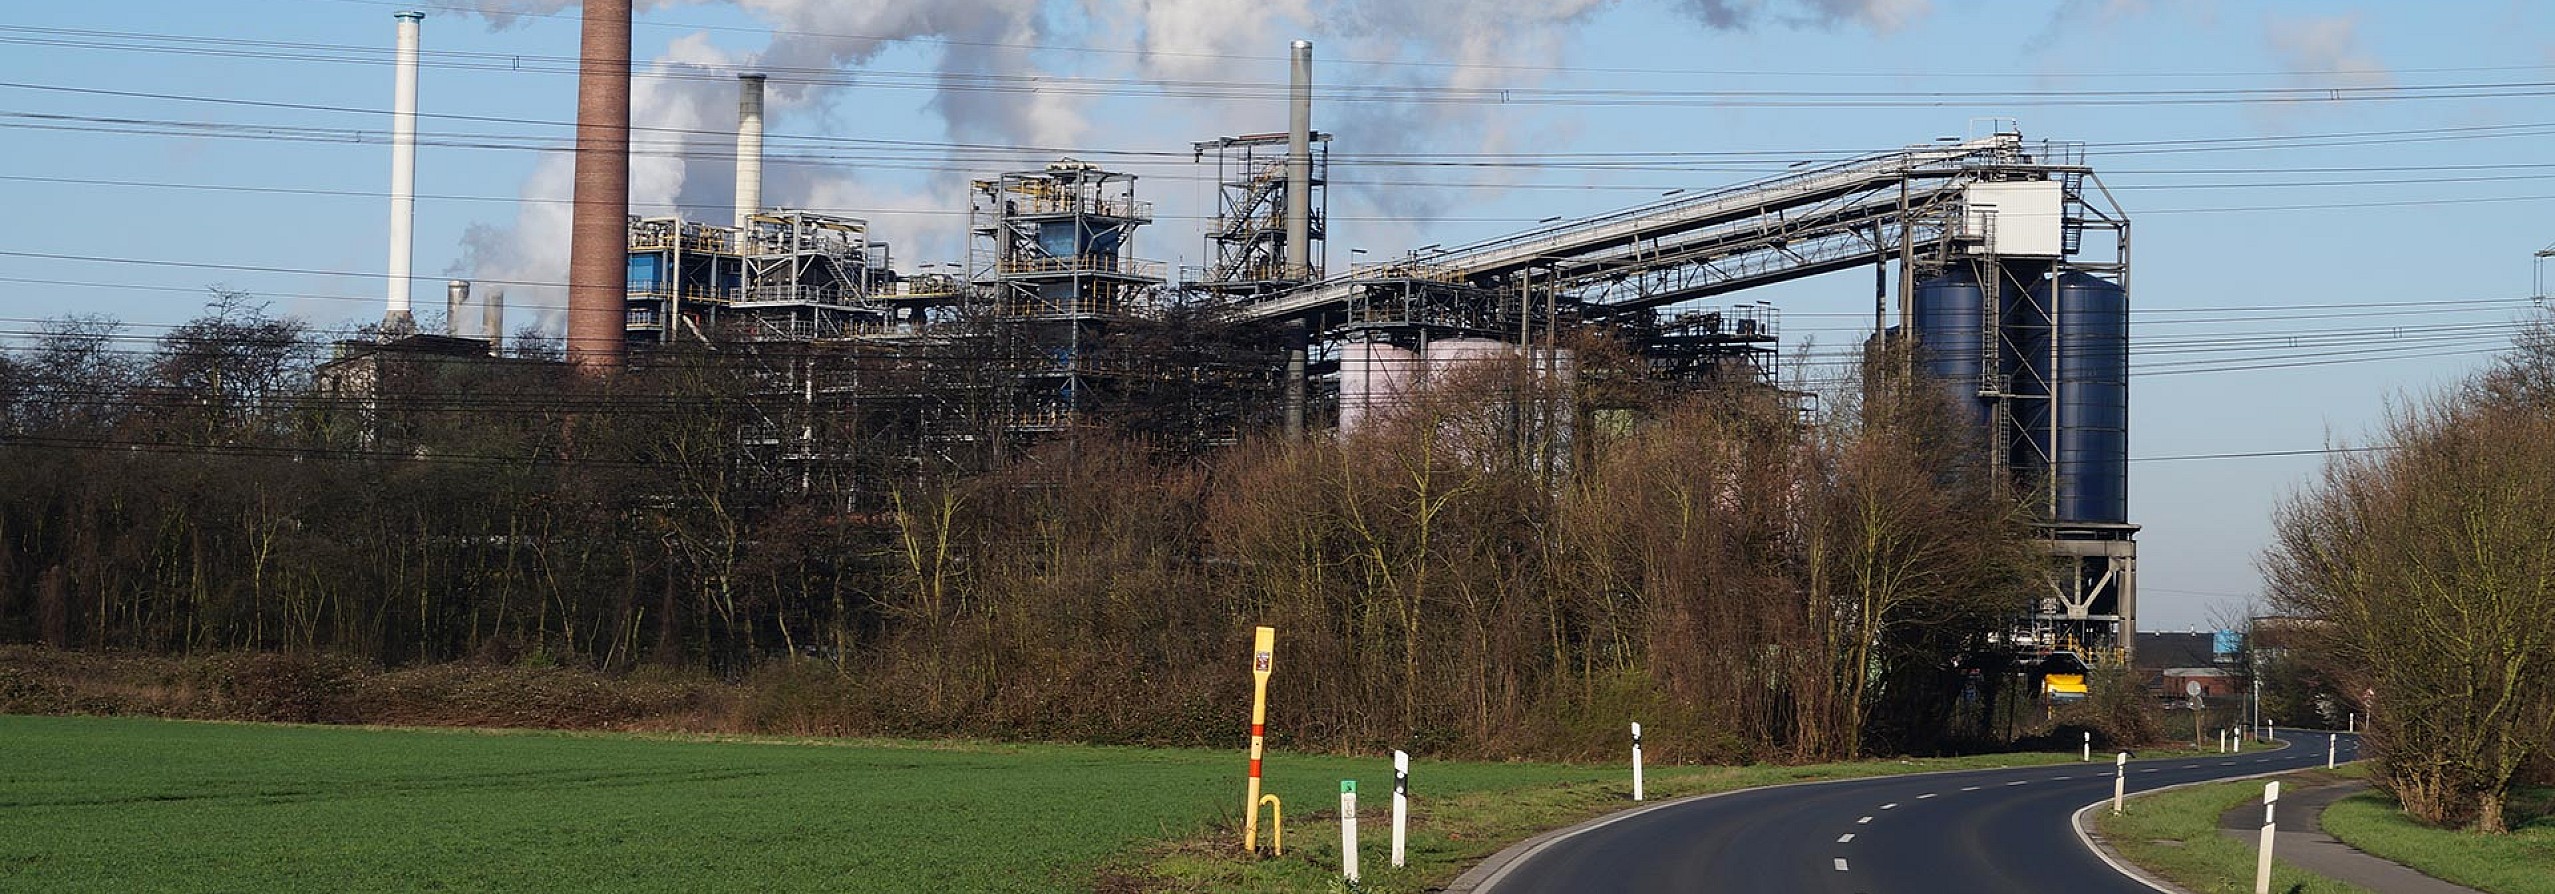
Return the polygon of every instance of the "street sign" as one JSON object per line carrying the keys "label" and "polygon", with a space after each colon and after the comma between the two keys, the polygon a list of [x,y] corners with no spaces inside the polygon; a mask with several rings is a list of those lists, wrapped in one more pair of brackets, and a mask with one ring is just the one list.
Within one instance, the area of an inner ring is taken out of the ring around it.
{"label": "street sign", "polygon": [[2186,682],[2185,690],[2187,695],[2196,698],[2202,695],[2203,691],[2203,684],[2197,680],[2191,680]]}

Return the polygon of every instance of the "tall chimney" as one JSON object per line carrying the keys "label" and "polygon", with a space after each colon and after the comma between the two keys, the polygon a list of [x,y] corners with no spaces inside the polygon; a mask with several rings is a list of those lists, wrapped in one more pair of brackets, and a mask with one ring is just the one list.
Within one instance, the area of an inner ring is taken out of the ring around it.
{"label": "tall chimney", "polygon": [[1288,136],[1287,185],[1285,216],[1285,277],[1311,279],[1310,213],[1312,168],[1311,145],[1312,46],[1309,40],[1295,40],[1291,46],[1290,124]]}
{"label": "tall chimney", "polygon": [[465,280],[455,279],[447,282],[447,311],[444,334],[453,337],[460,337],[462,329],[462,316],[471,291],[471,283]]}
{"label": "tall chimney", "polygon": [[483,316],[482,327],[484,335],[489,344],[489,351],[492,357],[501,354],[504,337],[504,292],[500,289],[487,292],[483,301]]}
{"label": "tall chimney", "polygon": [[736,145],[735,226],[741,230],[747,226],[749,216],[762,210],[762,185],[765,75],[748,73],[739,75],[739,120]]}
{"label": "tall chimney", "polygon": [[588,0],[583,4],[581,58],[569,278],[567,357],[572,364],[589,373],[609,373],[619,369],[622,359],[627,291],[627,218],[629,203],[629,138],[631,83],[632,0]]}
{"label": "tall chimney", "polygon": [[411,311],[416,123],[419,50],[422,12],[410,10],[394,13],[397,26],[390,196],[387,302],[384,324],[385,333],[395,336],[414,332],[414,319]]}

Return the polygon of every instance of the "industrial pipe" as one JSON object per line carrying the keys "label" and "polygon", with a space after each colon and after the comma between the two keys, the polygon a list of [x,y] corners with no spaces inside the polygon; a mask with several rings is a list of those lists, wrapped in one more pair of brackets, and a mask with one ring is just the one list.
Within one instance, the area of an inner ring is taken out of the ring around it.
{"label": "industrial pipe", "polygon": [[1312,42],[1297,39],[1291,46],[1291,77],[1285,218],[1285,277],[1292,279],[1311,279],[1310,218],[1312,167],[1311,152]]}
{"label": "industrial pipe", "polygon": [[423,12],[410,10],[394,13],[397,29],[392,127],[392,162],[390,192],[387,303],[383,327],[394,336],[414,331],[411,302],[416,134],[419,48]]}
{"label": "industrial pipe", "polygon": [[746,227],[750,216],[762,210],[762,187],[765,75],[749,73],[739,75],[739,121],[737,133],[734,226],[741,231]]}
{"label": "industrial pipe", "polygon": [[629,204],[629,138],[631,83],[632,0],[586,0],[582,13],[581,58],[569,272],[567,358],[582,371],[599,374],[617,371],[622,361],[627,285],[627,216]]}

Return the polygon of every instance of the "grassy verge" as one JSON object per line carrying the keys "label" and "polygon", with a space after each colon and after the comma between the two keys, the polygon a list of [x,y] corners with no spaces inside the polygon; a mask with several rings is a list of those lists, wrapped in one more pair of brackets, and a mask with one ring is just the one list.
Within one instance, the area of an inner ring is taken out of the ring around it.
{"label": "grassy verge", "polygon": [[[2257,853],[2253,842],[2221,835],[2217,821],[2223,813],[2261,794],[2264,780],[2256,779],[2201,785],[2129,798],[2124,815],[2113,815],[2106,809],[2095,810],[2095,828],[2120,856],[2197,894],[2245,894],[2253,890]],[[2312,874],[2275,860],[2272,890],[2300,894],[2369,894],[2365,889]],[[2283,775],[2281,779],[2302,781],[2330,775],[2320,770]]]}
{"label": "grassy verge", "polygon": [[[1369,891],[1418,891],[1519,837],[1626,805],[1622,768],[1525,763],[1417,763],[1413,867],[1396,873],[1383,865],[1390,772],[1385,760],[1275,754],[1268,761],[1268,788],[1290,807],[1287,856],[1265,861],[1239,858],[1233,833],[1241,814],[1238,751],[690,736],[313,727],[111,718],[0,717],[0,891],[670,891],[737,890],[1016,892],[1078,890],[1324,891],[1335,887],[1338,780],[1359,780]],[[1658,798],[1792,780],[2065,760],[2074,755],[2015,755],[1954,761],[1881,762],[1802,768],[1654,768],[1648,788]]]}
{"label": "grassy verge", "polygon": [[2496,894],[2555,894],[2555,789],[2536,789],[2514,800],[2512,815],[2534,817],[2507,835],[2486,835],[2425,827],[2405,817],[2391,798],[2381,792],[2364,793],[2336,803],[2324,815],[2325,830],[2356,848],[2412,867],[2435,877]]}

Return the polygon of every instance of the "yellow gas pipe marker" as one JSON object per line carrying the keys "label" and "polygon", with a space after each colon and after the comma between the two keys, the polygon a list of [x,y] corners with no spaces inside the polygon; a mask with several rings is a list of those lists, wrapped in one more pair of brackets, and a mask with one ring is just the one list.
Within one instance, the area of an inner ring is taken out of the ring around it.
{"label": "yellow gas pipe marker", "polygon": [[1282,848],[1282,806],[1275,795],[1261,796],[1262,764],[1267,686],[1273,662],[1274,628],[1263,626],[1255,628],[1252,665],[1254,688],[1246,800],[1245,851],[1255,851],[1259,806],[1263,801],[1271,805],[1273,849]]}

